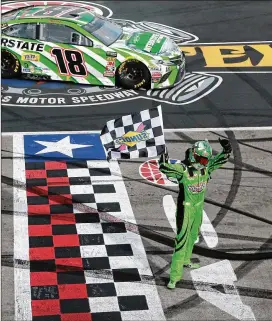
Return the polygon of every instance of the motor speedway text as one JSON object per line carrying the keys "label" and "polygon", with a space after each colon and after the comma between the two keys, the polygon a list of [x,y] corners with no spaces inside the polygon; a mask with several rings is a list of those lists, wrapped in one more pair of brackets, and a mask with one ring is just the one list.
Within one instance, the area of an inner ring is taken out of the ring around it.
{"label": "motor speedway text", "polygon": [[[50,96],[44,97],[38,97],[33,95],[33,97],[19,96],[16,102],[18,104],[43,104],[58,105],[67,104],[68,100],[72,104],[76,104],[88,102],[101,102],[106,101],[104,102],[110,101],[116,99],[123,99],[127,97],[132,97],[140,95],[137,91],[130,89],[132,90],[126,90],[108,93],[102,94],[93,95],[79,96],[59,97],[54,97]],[[12,100],[12,96],[2,96],[2,103],[7,103]]]}

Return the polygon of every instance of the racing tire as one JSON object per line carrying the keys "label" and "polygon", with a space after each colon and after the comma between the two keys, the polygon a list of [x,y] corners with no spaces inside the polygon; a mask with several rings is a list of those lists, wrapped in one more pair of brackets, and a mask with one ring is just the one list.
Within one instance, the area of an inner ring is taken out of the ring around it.
{"label": "racing tire", "polygon": [[21,72],[21,68],[20,63],[17,57],[10,52],[6,50],[2,50],[1,53],[1,77],[4,79],[11,78],[15,78],[20,76]]}
{"label": "racing tire", "polygon": [[142,88],[149,89],[151,84],[151,76],[149,71],[147,67],[141,62],[137,60],[127,60],[120,64],[121,65],[117,68],[116,75],[116,85],[126,89],[138,89]]}

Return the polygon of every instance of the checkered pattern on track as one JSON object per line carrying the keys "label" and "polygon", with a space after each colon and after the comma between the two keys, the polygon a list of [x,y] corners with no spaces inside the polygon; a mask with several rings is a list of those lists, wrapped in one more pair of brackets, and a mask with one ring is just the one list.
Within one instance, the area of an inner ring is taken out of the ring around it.
{"label": "checkered pattern on track", "polygon": [[[114,162],[101,161],[61,162],[47,161],[43,162],[26,162],[26,175],[28,215],[31,292],[33,321],[66,321],[145,320],[154,320],[162,310],[154,284],[147,284],[142,281],[142,275],[152,276],[140,236],[136,233],[127,230],[124,221],[135,222],[118,164]],[[103,213],[111,217],[110,221],[103,220]]]}

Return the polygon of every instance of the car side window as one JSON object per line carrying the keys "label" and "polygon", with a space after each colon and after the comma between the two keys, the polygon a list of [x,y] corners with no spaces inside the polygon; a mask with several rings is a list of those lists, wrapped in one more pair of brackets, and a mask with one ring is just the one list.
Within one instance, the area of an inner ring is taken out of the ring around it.
{"label": "car side window", "polygon": [[51,24],[43,23],[45,24],[40,24],[40,40],[43,41],[56,43],[60,43],[76,45],[83,46],[90,46],[90,48],[93,44],[92,41],[78,32],[72,28],[64,25],[62,24]]}
{"label": "car side window", "polygon": [[35,39],[36,39],[36,23],[23,23],[21,24],[17,24],[9,26],[3,30],[2,31],[2,32],[4,35],[18,38]]}

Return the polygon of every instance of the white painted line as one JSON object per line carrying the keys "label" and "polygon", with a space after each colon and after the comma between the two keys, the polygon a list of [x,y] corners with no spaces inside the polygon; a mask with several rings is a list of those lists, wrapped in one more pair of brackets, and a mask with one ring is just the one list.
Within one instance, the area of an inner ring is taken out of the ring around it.
{"label": "white painted line", "polygon": [[[215,248],[218,243],[218,237],[216,232],[212,224],[205,211],[203,211],[203,221],[200,230],[203,237],[206,243],[209,248]],[[174,232],[176,233],[176,205],[172,195],[165,195],[163,198],[163,205],[166,216]]]}
{"label": "white painted line", "polygon": [[[202,128],[176,128],[164,129],[165,134],[166,133],[181,132],[201,132],[222,131],[267,131],[272,130],[272,126],[266,126],[262,127],[234,127]],[[5,136],[12,136],[16,137],[17,136],[19,137],[23,135],[44,135],[65,134],[92,134],[99,133],[100,135],[101,131],[99,130],[91,130],[89,131],[61,131],[29,132],[3,132],[0,134],[4,137]]]}
{"label": "white painted line", "polygon": [[[15,263],[14,268],[15,316],[16,321],[32,320],[30,276],[30,272],[28,263],[25,265],[20,264],[19,267],[16,263],[16,260],[21,260],[24,262],[29,262],[29,250],[28,227],[28,215],[26,195],[26,189],[21,187],[25,185],[25,167],[23,155],[24,155],[24,151],[23,136],[18,136],[13,137],[13,179],[15,183],[13,189],[13,203],[14,213],[13,217],[14,221],[14,259]],[[16,214],[20,212],[20,216]]]}
{"label": "white painted line", "polygon": [[203,237],[206,243],[209,248],[213,248],[217,246],[218,242],[218,237],[216,232],[209,218],[204,210],[203,211],[203,219],[202,224],[200,230]]}
{"label": "white painted line", "polygon": [[[191,274],[194,285],[199,296],[206,301],[239,320],[251,321],[255,321],[256,319],[252,310],[249,306],[243,303],[234,282],[236,282],[237,278],[233,270],[231,263],[227,260],[223,260],[191,271]],[[224,293],[216,289],[211,285],[222,285],[224,289]]]}
{"label": "white painted line", "polygon": [[172,196],[173,195],[165,195],[163,198],[163,205],[165,214],[169,222],[171,227],[176,234],[176,219],[175,215],[176,211],[176,205]]}

